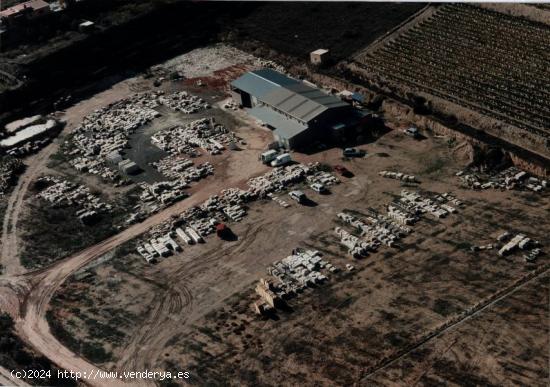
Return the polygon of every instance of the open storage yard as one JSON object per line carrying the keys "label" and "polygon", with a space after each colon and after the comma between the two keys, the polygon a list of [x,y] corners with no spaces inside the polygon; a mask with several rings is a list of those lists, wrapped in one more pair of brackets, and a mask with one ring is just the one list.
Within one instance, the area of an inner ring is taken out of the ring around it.
{"label": "open storage yard", "polygon": [[[190,379],[113,377],[77,381],[92,387],[171,385],[275,386],[548,385],[550,357],[550,232],[548,66],[549,26],[546,8],[522,5],[319,3],[243,3],[230,6],[163,0],[158,2],[117,0],[111,8],[105,1],[60,3],[45,32],[41,63],[30,53],[26,73],[20,74],[27,89],[0,95],[11,111],[0,113],[0,233],[0,356],[0,384],[38,384],[37,380],[14,380],[7,368],[42,366],[89,373],[138,371],[189,372]],[[97,20],[75,23],[80,32],[65,34],[66,52],[53,57],[48,53],[73,16],[89,6],[102,14]],[[31,68],[45,62],[45,74],[59,61],[51,81],[36,76]],[[59,375],[39,384],[74,385],[76,380],[59,381]],[[84,63],[98,56],[77,72],[65,63]],[[16,85],[13,79],[0,72],[0,83]],[[129,23],[107,22],[122,13]],[[12,40],[29,19],[9,32]],[[85,49],[109,40],[109,48]],[[21,34],[28,47],[42,46]],[[141,26],[150,26],[154,33],[141,35]],[[51,89],[51,98],[37,91],[32,88]],[[59,33],[49,29],[60,19]],[[54,79],[65,71],[67,80]],[[35,10],[22,8],[30,18]],[[48,3],[35,3],[49,11]]]}
{"label": "open storage yard", "polygon": [[[130,242],[98,265],[75,276],[57,293],[50,317],[62,341],[72,337],[88,340],[107,354],[99,359],[80,351],[91,360],[96,359],[108,368],[141,367],[167,367],[183,363],[195,371],[198,384],[277,384],[283,376],[289,383],[306,385],[356,382],[388,384],[399,379],[450,382],[460,380],[488,384],[495,382],[492,372],[522,384],[541,385],[540,372],[548,361],[548,326],[538,319],[547,320],[547,282],[535,279],[500,302],[494,298],[549,266],[546,253],[533,262],[525,262],[519,250],[501,258],[495,250],[472,250],[471,246],[493,243],[503,231],[522,232],[543,243],[542,250],[546,250],[547,219],[550,209],[547,193],[516,191],[474,191],[460,188],[454,173],[462,168],[444,139],[429,138],[419,142],[392,131],[367,147],[369,154],[365,159],[343,162],[336,148],[302,159],[303,163],[312,158],[327,164],[342,163],[356,175],[330,188],[331,194],[321,195],[298,183],[315,204],[302,205],[285,198],[291,205],[284,209],[275,199],[246,204],[246,216],[238,222],[228,222],[236,237],[226,242],[208,234],[204,243],[190,245],[177,241],[184,250],[151,266],[134,250],[143,240]],[[388,204],[398,201],[402,194],[421,204],[427,197],[452,211],[443,218],[431,204],[422,204],[429,211],[390,247],[383,243],[360,259],[353,257],[333,229],[338,226],[357,236],[357,230],[337,215],[343,211],[365,220],[373,210],[385,214]],[[259,298],[253,290],[260,278],[269,278],[268,268],[290,254],[294,246],[321,252],[327,279],[303,288],[268,319],[256,316],[251,305]],[[379,176],[380,170],[399,170],[414,175],[422,182],[413,184]],[[510,340],[494,335],[490,324],[501,324],[525,337]],[[460,363],[453,368],[445,367],[450,352],[460,357]],[[521,294],[532,307],[524,313],[518,303]],[[491,317],[511,302],[506,317]],[[132,313],[137,324],[122,323]],[[128,356],[134,348],[141,348],[139,357]],[[456,333],[464,329],[471,333],[458,339]],[[123,331],[113,319],[120,315]],[[483,356],[492,368],[476,360]],[[487,330],[480,343],[479,329]],[[95,335],[96,329],[113,334]],[[425,199],[413,199],[416,191]],[[409,371],[408,364],[420,364]],[[498,349],[491,343],[498,339]],[[507,326],[513,320],[516,328]],[[109,294],[109,303],[102,295]]]}

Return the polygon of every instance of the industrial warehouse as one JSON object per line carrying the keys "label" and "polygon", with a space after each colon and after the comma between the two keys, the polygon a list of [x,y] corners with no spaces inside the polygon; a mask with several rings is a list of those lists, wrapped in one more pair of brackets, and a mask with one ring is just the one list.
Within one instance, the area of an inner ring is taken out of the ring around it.
{"label": "industrial warehouse", "polygon": [[316,140],[339,142],[344,136],[346,130],[353,129],[366,124],[369,115],[334,96],[326,93],[301,81],[294,79],[274,70],[266,68],[246,73],[231,83],[231,94],[234,100],[250,114],[272,130],[276,141],[281,147],[288,149],[304,148]]}

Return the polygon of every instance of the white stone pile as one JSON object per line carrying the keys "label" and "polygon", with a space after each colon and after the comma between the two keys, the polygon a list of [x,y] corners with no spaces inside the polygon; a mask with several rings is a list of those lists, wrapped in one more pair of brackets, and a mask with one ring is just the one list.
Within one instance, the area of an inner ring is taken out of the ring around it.
{"label": "white stone pile", "polygon": [[238,108],[238,104],[232,99],[228,101],[223,105],[224,109],[237,110]]}
{"label": "white stone pile", "polygon": [[149,163],[152,166],[164,175],[164,176],[175,179],[180,177],[181,172],[185,171],[185,170],[194,165],[194,162],[189,159],[179,156],[174,157],[166,157],[156,162]]}
{"label": "white stone pile", "polygon": [[311,184],[321,184],[326,187],[335,185],[340,183],[340,180],[332,174],[327,172],[321,171],[317,171],[319,172],[315,172],[312,174],[307,176],[307,181]]}
{"label": "white stone pile", "polygon": [[165,151],[171,154],[189,153],[189,148],[198,147],[203,149],[211,154],[220,154],[228,145],[237,141],[235,135],[224,126],[215,122],[214,118],[203,118],[192,122],[183,126],[175,126],[162,130],[154,135],[151,139],[152,144]]}
{"label": "white stone pile", "polygon": [[275,294],[284,299],[309,286],[322,283],[329,279],[326,275],[322,273],[323,268],[334,273],[338,270],[328,262],[322,259],[322,255],[320,252],[313,250],[295,249],[292,254],[281,260],[275,262],[267,268],[268,274],[276,278],[279,282],[278,286],[274,290]]}
{"label": "white stone pile", "polygon": [[337,214],[338,218],[347,223],[361,232],[361,236],[368,244],[369,249],[375,251],[382,243],[389,247],[392,247],[398,239],[410,233],[410,228],[402,226],[378,214],[373,211],[371,215],[364,218],[371,224],[367,224],[356,217],[348,213],[341,213]]}
{"label": "white stone pile", "polygon": [[157,102],[162,105],[166,106],[171,109],[175,111],[180,111],[186,114],[192,114],[211,107],[208,103],[201,98],[197,96],[192,95],[184,91],[181,91],[166,95],[163,92],[159,92],[160,95],[157,96]]}
{"label": "white stone pile", "polygon": [[391,204],[388,206],[387,215],[388,217],[402,225],[411,225],[415,223],[418,219],[418,217],[405,210],[397,204]]}
{"label": "white stone pile", "polygon": [[461,171],[456,174],[459,178],[463,185],[473,189],[489,189],[524,190],[530,190],[534,192],[540,192],[548,187],[548,181],[534,176],[530,176],[526,171],[523,171],[516,167],[510,167],[491,176],[483,175],[485,174],[469,173],[465,171]]}
{"label": "white stone pile", "polygon": [[383,170],[379,172],[379,175],[383,177],[388,178],[399,180],[406,182],[412,183],[416,183],[418,182],[415,176],[414,175],[410,175],[404,174],[400,172],[395,172]]}
{"label": "white stone pile", "polygon": [[348,253],[355,258],[360,258],[368,256],[368,251],[372,248],[368,243],[363,241],[359,238],[353,235],[340,227],[336,227],[334,230],[335,233],[340,239],[341,244],[348,248]]}
{"label": "white stone pile", "polygon": [[237,222],[243,219],[246,215],[246,211],[243,204],[253,199],[253,195],[248,191],[234,188],[230,188],[221,191],[219,195],[213,195],[202,204],[201,208],[207,211],[221,212],[231,220]]}
{"label": "white stone pile", "polygon": [[[521,250],[530,250],[531,248],[540,246],[540,242],[534,240],[528,237],[524,233],[519,233],[512,237],[510,233],[507,232],[502,234],[497,238],[498,242],[504,243],[498,252],[498,256],[504,256],[508,255],[512,252],[518,248]],[[540,253],[540,248],[539,251],[535,253],[535,259]]]}
{"label": "white stone pile", "polygon": [[201,164],[195,166],[191,160],[178,157],[167,157],[157,162],[151,163],[151,165],[166,177],[173,179],[181,180],[187,184],[198,181],[214,173],[214,167],[208,162]]}
{"label": "white stone pile", "polygon": [[285,187],[303,180],[307,174],[312,173],[312,167],[301,164],[295,164],[293,165],[273,168],[272,170],[263,175],[249,179],[248,184],[252,193],[262,198],[267,196],[268,193],[282,191]]}
{"label": "white stone pile", "polygon": [[10,186],[14,182],[17,175],[23,168],[23,164],[21,160],[10,156],[6,156],[4,157],[0,157],[0,195],[5,194],[8,190]]}
{"label": "white stone pile", "polygon": [[439,205],[435,203],[432,199],[422,197],[421,195],[415,192],[410,192],[402,189],[400,201],[408,204],[412,206],[421,213],[427,213],[437,218],[442,218],[447,216],[451,212],[455,212],[456,209],[446,204]]}
{"label": "white stone pile", "polygon": [[70,182],[66,180],[51,176],[47,176],[39,179],[41,181],[50,184],[49,186],[36,195],[50,203],[55,207],[76,206],[80,208],[76,213],[80,220],[84,222],[99,213],[106,212],[112,209],[111,205],[103,202],[98,196],[92,194],[87,187]]}
{"label": "white stone pile", "polygon": [[256,58],[254,62],[254,66],[260,68],[270,68],[279,72],[283,73],[287,73],[284,67],[285,66],[280,65],[274,61],[260,58]]}
{"label": "white stone pile", "polygon": [[145,203],[155,202],[164,205],[172,204],[188,196],[188,194],[183,190],[190,185],[185,181],[181,180],[172,180],[170,181],[163,181],[150,184],[144,182],[138,183],[138,184],[143,190],[140,196],[140,200]]}
{"label": "white stone pile", "polygon": [[137,252],[149,263],[156,262],[158,258],[163,257],[167,257],[171,255],[175,252],[180,252],[183,250],[179,244],[174,240],[175,233],[167,233],[167,234],[153,238],[152,238],[147,242],[137,247]]}

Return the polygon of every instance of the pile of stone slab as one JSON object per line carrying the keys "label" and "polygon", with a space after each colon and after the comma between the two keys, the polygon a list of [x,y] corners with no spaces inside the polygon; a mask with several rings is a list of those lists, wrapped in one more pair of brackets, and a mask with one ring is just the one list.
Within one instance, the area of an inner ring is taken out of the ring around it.
{"label": "pile of stone slab", "polygon": [[316,250],[294,249],[292,254],[281,260],[275,262],[267,268],[267,273],[273,277],[278,281],[277,285],[269,286],[275,296],[283,300],[293,297],[296,293],[301,291],[306,287],[320,284],[328,280],[327,275],[323,274],[322,270],[336,272],[337,270],[334,266],[322,258],[322,254]]}
{"label": "pile of stone slab", "polygon": [[401,195],[400,201],[409,205],[416,210],[423,214],[427,213],[437,218],[444,218],[450,213],[456,212],[455,208],[446,204],[438,204],[433,200],[429,198],[426,198],[419,194],[419,193],[402,190]]}
{"label": "pile of stone slab", "polygon": [[39,179],[39,181],[49,186],[37,194],[37,197],[44,199],[56,207],[76,206],[80,209],[76,212],[76,216],[85,224],[99,213],[106,212],[112,209],[111,205],[103,202],[98,196],[92,194],[88,188],[84,186],[76,184],[60,178],[51,176],[47,176]]}
{"label": "pile of stone slab", "polygon": [[367,243],[368,249],[375,251],[382,244],[392,248],[398,239],[408,234],[411,230],[409,229],[397,224],[391,220],[384,217],[372,210],[371,209],[371,214],[364,219],[370,224],[366,223],[355,216],[348,213],[340,213],[336,216],[344,222],[357,229],[360,230],[362,239]]}
{"label": "pile of stone slab", "polygon": [[169,205],[189,196],[184,190],[190,186],[186,181],[180,180],[170,180],[166,181],[156,182],[151,184],[143,182],[137,184],[142,188],[142,192],[140,195],[140,200],[145,203],[155,202],[164,205]]}
{"label": "pile of stone slab", "polygon": [[534,192],[539,192],[547,188],[548,184],[548,181],[534,176],[530,176],[526,171],[523,171],[516,167],[511,167],[492,175],[489,176],[482,174],[471,173],[466,171],[460,171],[456,174],[459,178],[463,185],[473,189],[491,189],[522,190],[530,190]]}
{"label": "pile of stone slab", "polygon": [[0,195],[4,194],[8,191],[12,184],[14,184],[17,176],[24,168],[24,164],[20,159],[9,156],[0,157]]}
{"label": "pile of stone slab", "polygon": [[248,184],[250,188],[249,190],[257,196],[262,198],[267,196],[268,193],[279,192],[291,185],[304,180],[307,174],[313,172],[312,167],[301,164],[295,164],[293,165],[273,168],[272,170],[263,175],[249,179]]}
{"label": "pile of stone slab", "polygon": [[208,176],[214,174],[214,168],[210,163],[206,162],[195,166],[191,160],[177,156],[170,156],[150,164],[163,175],[171,179],[176,179],[185,181],[188,184],[195,182]]}
{"label": "pile of stone slab", "polygon": [[219,195],[213,195],[202,204],[202,208],[208,211],[221,213],[231,220],[237,222],[243,219],[246,214],[246,210],[243,204],[254,199],[253,195],[248,191],[234,188],[230,188],[221,191]]}
{"label": "pile of stone slab", "polygon": [[235,135],[224,126],[215,122],[214,118],[203,118],[191,122],[183,126],[176,125],[162,130],[155,134],[151,139],[152,144],[165,151],[171,154],[189,153],[189,149],[200,147],[211,154],[220,154],[229,144],[237,142]]}
{"label": "pile of stone slab", "polygon": [[404,206],[402,206],[399,202],[388,205],[387,214],[388,217],[402,225],[411,225],[417,222],[419,218],[415,213],[415,211],[410,211]]}
{"label": "pile of stone slab", "polygon": [[308,183],[313,184],[318,183],[316,184],[321,184],[326,187],[332,186],[340,183],[340,181],[337,177],[330,173],[322,171],[316,171],[318,172],[314,172],[306,177]]}
{"label": "pile of stone slab", "polygon": [[284,200],[279,198],[279,197],[274,196],[272,193],[270,193],[266,196],[270,198],[282,207],[285,208],[286,208],[290,207],[290,204]]}
{"label": "pile of stone slab", "polygon": [[[540,243],[526,236],[525,234],[519,233],[512,237],[511,233],[507,232],[504,232],[497,237],[497,241],[505,244],[499,249],[498,254],[500,256],[504,256],[508,255],[518,248],[521,250],[526,251],[536,247],[540,246]],[[535,253],[535,259],[540,253],[540,248],[539,251]]]}
{"label": "pile of stone slab", "polygon": [[186,114],[192,114],[211,107],[208,103],[201,98],[197,96],[192,95],[184,91],[181,91],[166,95],[161,91],[157,97],[157,102],[162,105],[166,106],[171,109],[175,111],[180,111]]}
{"label": "pile of stone slab", "polygon": [[35,152],[47,145],[62,127],[61,123],[57,119],[45,117],[39,115],[19,120],[6,125],[5,130],[7,137],[0,140],[0,150],[11,156],[21,157]]}
{"label": "pile of stone slab", "polygon": [[171,232],[163,235],[152,238],[147,242],[137,247],[137,252],[149,263],[157,262],[157,258],[163,257],[167,257],[172,255],[176,252],[180,252],[183,250],[179,244],[174,240],[175,236],[175,232]]}
{"label": "pile of stone slab", "polygon": [[351,234],[345,230],[337,226],[334,230],[335,234],[340,238],[340,243],[347,248],[350,255],[355,258],[360,258],[368,256],[368,251],[372,249],[370,244]]}
{"label": "pile of stone slab", "polygon": [[379,172],[379,175],[383,177],[388,178],[399,180],[410,183],[416,183],[418,182],[415,176],[414,175],[410,175],[399,172],[395,172],[383,170]]}

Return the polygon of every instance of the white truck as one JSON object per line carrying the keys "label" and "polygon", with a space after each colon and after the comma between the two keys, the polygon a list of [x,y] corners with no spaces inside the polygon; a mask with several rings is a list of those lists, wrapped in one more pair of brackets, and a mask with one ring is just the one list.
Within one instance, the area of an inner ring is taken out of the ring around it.
{"label": "white truck", "polygon": [[288,164],[292,162],[292,159],[290,154],[288,153],[283,153],[275,158],[271,163],[271,166],[274,167],[282,166]]}
{"label": "white truck", "polygon": [[276,150],[268,150],[270,151],[263,152],[260,156],[260,160],[265,164],[269,164],[277,157],[278,153]]}

